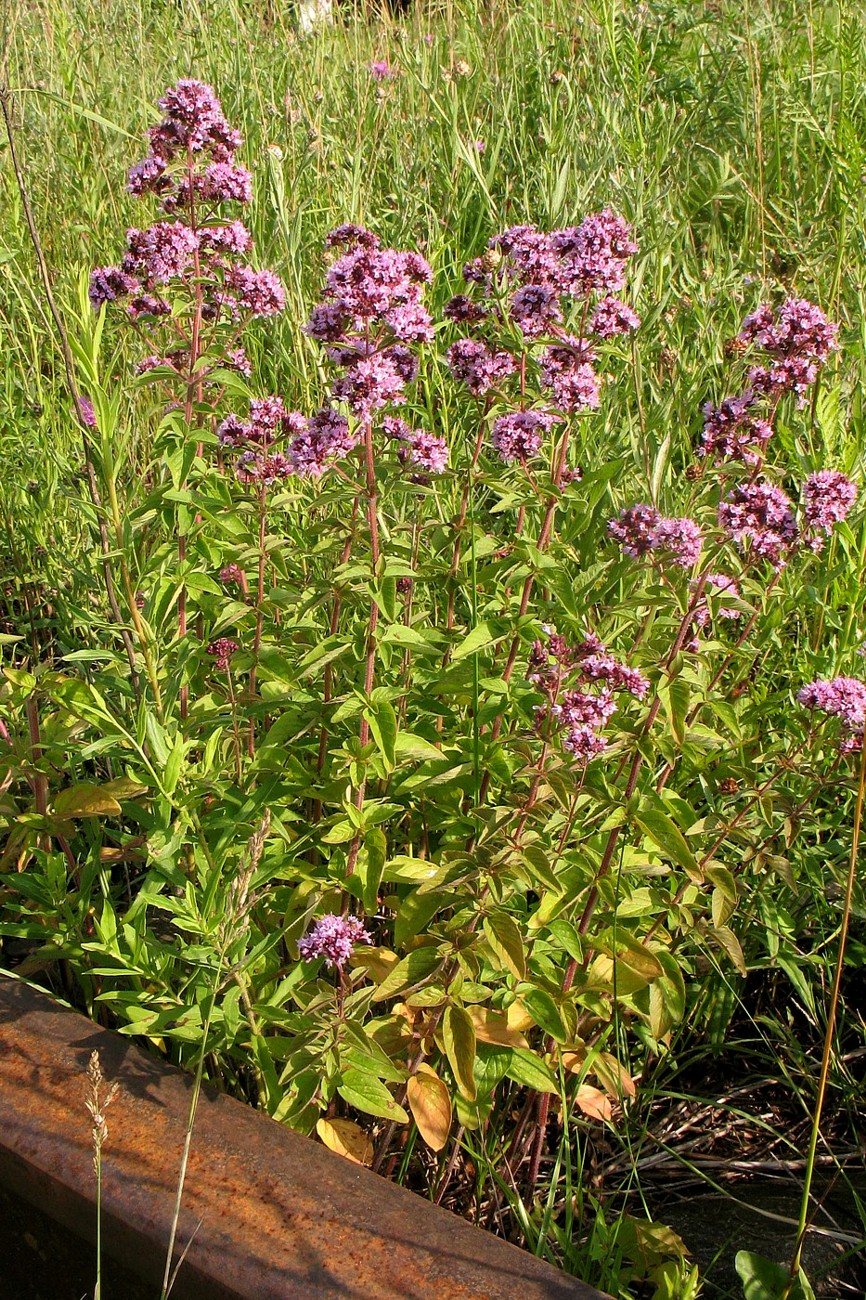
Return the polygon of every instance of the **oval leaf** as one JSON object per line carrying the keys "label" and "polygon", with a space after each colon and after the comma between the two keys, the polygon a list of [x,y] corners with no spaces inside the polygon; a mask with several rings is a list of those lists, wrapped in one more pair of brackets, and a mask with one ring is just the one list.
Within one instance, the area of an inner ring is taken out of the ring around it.
{"label": "oval leaf", "polygon": [[447,1143],[452,1120],[452,1109],[450,1096],[446,1085],[431,1068],[422,1064],[418,1068],[418,1072],[407,1081],[407,1099],[414,1120],[423,1139],[432,1150],[441,1151]]}
{"label": "oval leaf", "polygon": [[355,1163],[367,1166],[372,1166],[374,1154],[373,1144],[366,1132],[357,1124],[350,1120],[337,1118],[333,1119],[320,1118],[317,1122],[316,1129],[321,1140],[329,1149]]}
{"label": "oval leaf", "polygon": [[474,1064],[476,1052],[476,1038],[474,1025],[465,1009],[450,1004],[446,1009],[443,1019],[443,1035],[446,1053],[460,1091],[469,1101],[474,1101],[476,1096],[476,1087],[474,1077]]}

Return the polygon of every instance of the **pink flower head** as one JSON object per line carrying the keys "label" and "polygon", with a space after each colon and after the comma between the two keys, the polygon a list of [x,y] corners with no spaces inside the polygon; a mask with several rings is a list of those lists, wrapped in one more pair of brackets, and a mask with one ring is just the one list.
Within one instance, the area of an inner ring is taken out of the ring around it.
{"label": "pink flower head", "polygon": [[165,115],[164,120],[149,132],[153,155],[167,162],[190,151],[197,153],[207,150],[216,161],[228,161],[243,141],[239,133],[230,128],[223,114],[219,100],[211,87],[192,79],[183,79],[165,93],[158,105]]}
{"label": "pink flower head", "polygon": [[127,233],[128,251],[123,260],[122,268],[125,272],[139,276],[147,287],[166,283],[172,279],[184,275],[192,266],[194,256],[199,246],[198,237],[183,221],[171,222],[159,222],[144,231],[132,227]]}
{"label": "pink flower head", "polygon": [[753,411],[755,403],[755,393],[750,389],[741,395],[725,398],[719,407],[714,407],[711,402],[705,403],[703,410],[705,421],[702,436],[702,444],[698,450],[698,456],[713,455],[717,461],[724,459],[740,460],[748,464],[756,464],[766,454],[766,448],[773,431],[771,425],[765,420],[756,417]]}
{"label": "pink flower head", "polygon": [[861,747],[866,716],[866,684],[857,678],[838,677],[831,680],[816,680],[804,687],[798,692],[797,699],[804,706],[842,719],[843,737],[840,748],[844,752],[850,752]]}
{"label": "pink flower head", "polygon": [[543,437],[552,426],[555,417],[550,413],[538,411],[513,412],[494,421],[492,432],[492,441],[494,449],[505,463],[524,462],[537,454],[541,446]]}
{"label": "pink flower head", "polygon": [[560,323],[563,319],[559,304],[559,295],[555,289],[543,284],[529,283],[518,289],[512,299],[510,307],[510,317],[525,336],[534,339],[551,332],[552,327]]}
{"label": "pink flower head", "polygon": [[96,267],[91,273],[89,284],[89,298],[94,310],[98,311],[104,303],[113,302],[134,292],[140,287],[139,282],[135,277],[117,266]]}
{"label": "pink flower head", "polygon": [[449,347],[447,355],[448,364],[454,378],[465,383],[474,396],[481,396],[517,369],[512,354],[504,350],[493,350],[480,340],[466,338],[457,341]]}
{"label": "pink flower head", "polygon": [[608,533],[615,540],[619,542],[625,554],[637,559],[651,552],[658,552],[668,556],[672,563],[683,568],[692,568],[699,559],[702,547],[702,533],[697,523],[689,518],[665,517],[649,505],[639,504],[622,511],[616,520],[611,520],[608,525]]}
{"label": "pink flower head", "polygon": [[231,267],[225,281],[237,296],[237,300],[241,308],[259,319],[280,313],[285,307],[285,292],[278,276],[268,269],[256,271],[249,267]]}
{"label": "pink flower head", "polygon": [[220,637],[209,644],[206,652],[214,658],[216,668],[221,671],[227,670],[232,657],[239,648],[239,644],[230,638]]}
{"label": "pink flower head", "polygon": [[357,438],[350,433],[347,419],[332,407],[324,407],[307,421],[306,428],[296,434],[288,449],[288,458],[294,470],[300,477],[319,478],[334,461],[345,458],[357,444]]}
{"label": "pink flower head", "polygon": [[389,64],[386,60],[373,60],[369,66],[371,75],[374,80],[379,82],[395,78],[398,74]]}
{"label": "pink flower head", "polygon": [[609,297],[601,300],[596,306],[589,321],[589,331],[605,339],[635,331],[641,324],[640,318],[627,304],[616,298]]}
{"label": "pink flower head", "polygon": [[719,506],[718,523],[740,547],[744,551],[768,560],[778,569],[784,565],[787,554],[798,540],[798,530],[790,500],[780,488],[764,481],[737,486]]}
{"label": "pink flower head", "polygon": [[819,368],[838,347],[838,325],[829,321],[820,308],[806,300],[790,298],[774,312],[770,306],[763,305],[745,319],[739,337],[741,343],[757,345],[768,354],[770,365],[751,369],[748,380],[753,389],[775,397],[786,391],[796,392],[802,398],[807,387],[815,382]]}
{"label": "pink flower head", "polygon": [[582,339],[572,338],[547,348],[540,359],[542,385],[551,389],[558,407],[564,412],[572,413],[585,409],[597,409],[600,403],[600,382],[592,363],[595,358],[592,348]]}
{"label": "pink flower head", "polygon": [[384,433],[399,442],[398,455],[402,463],[419,470],[438,474],[444,472],[448,463],[448,447],[444,439],[426,431],[413,429],[402,419],[395,417],[386,417],[382,423]]}
{"label": "pink flower head", "polygon": [[806,480],[803,490],[803,504],[805,517],[812,535],[809,543],[812,549],[819,551],[823,548],[822,534],[829,535],[834,525],[844,520],[857,498],[857,486],[840,472],[826,470],[811,474]]}
{"label": "pink flower head", "polygon": [[97,420],[93,404],[90,398],[85,395],[80,395],[79,399],[80,411],[80,417],[86,428],[97,429]]}
{"label": "pink flower head", "polygon": [[343,917],[335,914],[327,914],[317,919],[298,943],[299,952],[305,961],[311,961],[324,956],[328,968],[341,971],[350,958],[355,946],[362,943],[371,944],[372,937],[360,919],[352,916]]}
{"label": "pink flower head", "polygon": [[624,287],[628,260],[639,250],[631,237],[631,226],[608,208],[599,213],[589,215],[577,226],[554,232],[551,243],[559,261],[559,281],[563,290],[577,297],[585,297],[593,291],[601,291],[609,295],[617,294]]}

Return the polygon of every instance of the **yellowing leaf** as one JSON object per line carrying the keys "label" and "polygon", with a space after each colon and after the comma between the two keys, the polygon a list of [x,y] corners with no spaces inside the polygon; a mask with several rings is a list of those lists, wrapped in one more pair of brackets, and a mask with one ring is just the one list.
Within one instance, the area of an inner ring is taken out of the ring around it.
{"label": "yellowing leaf", "polygon": [[519,1031],[524,1031],[534,1026],[534,1021],[520,1000],[515,1000],[507,1009],[505,1014],[508,1027]]}
{"label": "yellowing leaf", "polygon": [[446,1053],[460,1091],[467,1100],[474,1101],[476,1097],[476,1087],[474,1077],[474,1063],[476,1052],[476,1038],[474,1025],[465,1009],[450,1004],[445,1011],[443,1019],[443,1036]]}
{"label": "yellowing leaf", "polygon": [[363,967],[377,984],[381,983],[398,962],[399,958],[397,954],[387,948],[381,947],[366,948],[360,946],[351,954],[350,963],[353,967]]}
{"label": "yellowing leaf", "polygon": [[484,1043],[508,1047],[517,1047],[526,1048],[528,1044],[526,1038],[516,1029],[509,1026],[506,1015],[474,1004],[466,1010],[474,1027],[477,1040]]}
{"label": "yellowing leaf", "polygon": [[96,816],[116,815],[121,813],[121,806],[115,797],[99,786],[87,783],[83,783],[59,792],[54,803],[54,815],[60,819]]}
{"label": "yellowing leaf", "polygon": [[578,1074],[583,1070],[586,1060],[586,1054],[584,1050],[566,1050],[560,1052],[560,1060],[564,1068],[570,1072]]}
{"label": "yellowing leaf", "polygon": [[431,1067],[422,1064],[415,1075],[409,1078],[407,1085],[407,1098],[409,1107],[422,1138],[433,1151],[441,1151],[447,1142],[452,1120],[452,1108],[448,1088]]}
{"label": "yellowing leaf", "polygon": [[614,1098],[621,1099],[623,1095],[632,1098],[636,1096],[636,1089],[634,1081],[628,1072],[612,1054],[600,1051],[593,1061],[592,1069],[604,1089]]}
{"label": "yellowing leaf", "polygon": [[518,979],[526,979],[526,957],[520,929],[512,917],[502,911],[484,918],[483,929],[493,951],[505,967]]}
{"label": "yellowing leaf", "polygon": [[612,1107],[610,1099],[602,1091],[590,1085],[584,1084],[577,1089],[574,1100],[579,1109],[585,1114],[593,1118],[610,1121],[612,1116]]}
{"label": "yellowing leaf", "polygon": [[372,1165],[374,1154],[373,1144],[366,1132],[358,1124],[346,1119],[332,1119],[320,1118],[316,1125],[317,1132],[323,1143],[331,1150],[353,1162],[367,1166]]}

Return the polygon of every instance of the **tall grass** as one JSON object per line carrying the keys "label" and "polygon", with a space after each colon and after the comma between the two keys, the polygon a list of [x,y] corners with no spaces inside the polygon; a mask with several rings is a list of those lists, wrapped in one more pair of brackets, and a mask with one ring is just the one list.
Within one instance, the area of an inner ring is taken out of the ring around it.
{"label": "tall grass", "polygon": [[[92,266],[116,259],[123,229],[141,218],[121,179],[136,158],[158,94],[181,75],[214,83],[230,120],[241,128],[259,189],[247,215],[261,265],[275,266],[287,287],[283,322],[252,330],[248,345],[263,391],[281,391],[289,406],[313,410],[324,385],[319,350],[298,328],[318,294],[322,235],[343,220],[374,224],[386,244],[421,249],[434,267],[434,310],[459,284],[458,256],[477,254],[494,231],[522,221],[558,227],[609,203],[632,221],[642,248],[633,283],[645,327],[632,379],[615,387],[607,424],[618,436],[603,454],[629,457],[663,504],[676,498],[704,399],[725,397],[721,338],[735,334],[746,309],[782,289],[811,297],[841,322],[843,350],[809,412],[808,437],[832,464],[862,473],[864,381],[866,377],[866,251],[862,192],[866,155],[866,37],[855,3],[767,0],[632,4],[625,0],[441,0],[398,15],[345,5],[335,25],[300,40],[287,3],[37,0],[6,8],[0,36],[34,211],[59,302],[74,335],[86,335],[82,282]],[[75,417],[7,153],[0,159],[0,357],[0,550],[7,624],[0,633],[24,634],[35,661],[49,643],[62,655],[93,648],[96,575]],[[675,1102],[686,1077],[702,1079],[722,1049],[790,1084],[795,1108],[810,1112],[812,1059],[780,1009],[792,992],[810,1045],[823,1037],[824,947],[832,952],[839,911],[824,881],[845,868],[845,825],[829,798],[814,813],[824,830],[810,846],[798,842],[799,913],[785,914],[769,886],[756,889],[744,903],[772,987],[760,1007],[737,1008],[739,990],[722,969],[706,970],[690,1024],[679,1034],[610,1163],[631,1193],[658,1111]],[[496,1176],[496,1131],[467,1136],[463,1149],[481,1172],[473,1203],[491,1223],[506,1215],[534,1250],[609,1286],[625,1246],[586,1189],[592,1143],[560,1144],[546,1197],[530,1206]],[[858,525],[859,567],[825,564],[788,634],[805,660],[822,645],[822,666],[845,660],[862,638],[866,531]],[[135,505],[136,472],[150,462],[149,423],[130,405],[119,511],[125,516]],[[129,373],[135,358],[128,336],[106,320],[103,373]],[[377,83],[368,71],[372,59],[386,59],[397,76]],[[571,1223],[591,1224],[588,1247],[574,1248]],[[837,1058],[833,1077],[854,1097],[848,1065]],[[614,1021],[610,1047],[627,1052],[627,1033]],[[444,397],[436,417],[445,432],[454,414]],[[863,941],[853,932],[849,952],[862,967]],[[452,1170],[442,1162],[439,1193],[445,1200]],[[51,593],[51,617],[35,590]]]}

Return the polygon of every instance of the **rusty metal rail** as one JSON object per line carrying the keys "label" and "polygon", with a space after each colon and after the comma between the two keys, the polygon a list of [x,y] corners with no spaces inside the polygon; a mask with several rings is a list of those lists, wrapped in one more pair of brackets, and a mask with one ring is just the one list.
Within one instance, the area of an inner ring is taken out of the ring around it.
{"label": "rusty metal rail", "polygon": [[[178,1238],[180,1246],[193,1239],[172,1296],[176,1300],[472,1300],[600,1300],[601,1293],[399,1187],[347,1161],[234,1100],[205,1089],[199,1103]],[[191,1090],[191,1078],[143,1053],[130,1040],[108,1032],[0,972],[0,1182],[85,1238],[93,1235],[95,1184],[91,1158],[89,1121],[84,1108],[85,1069],[92,1050],[98,1049],[106,1078],[120,1082],[120,1094],[108,1113],[110,1136],[103,1153],[103,1248],[159,1288]]]}

